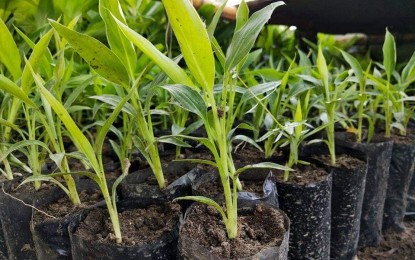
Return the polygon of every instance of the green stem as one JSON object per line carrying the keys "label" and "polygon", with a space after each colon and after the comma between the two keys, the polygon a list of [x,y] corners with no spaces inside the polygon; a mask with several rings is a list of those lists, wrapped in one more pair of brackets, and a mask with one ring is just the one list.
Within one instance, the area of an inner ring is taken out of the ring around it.
{"label": "green stem", "polygon": [[331,161],[331,165],[335,166],[336,162],[335,143],[335,103],[333,102],[329,104],[328,111],[328,125],[326,129],[328,141],[328,147],[330,155]]}
{"label": "green stem", "polygon": [[122,241],[121,230],[119,221],[117,208],[115,204],[113,205],[109,192],[106,180],[105,179],[105,175],[106,174],[102,173],[98,175],[100,179],[99,185],[101,190],[108,210],[110,217],[110,218],[114,231],[116,242],[118,244],[122,243]]}

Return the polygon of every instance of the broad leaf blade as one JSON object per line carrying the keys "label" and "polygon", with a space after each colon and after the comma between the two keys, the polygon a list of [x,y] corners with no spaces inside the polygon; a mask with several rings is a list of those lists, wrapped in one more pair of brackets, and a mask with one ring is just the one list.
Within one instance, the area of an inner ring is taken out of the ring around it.
{"label": "broad leaf blade", "polygon": [[26,93],[23,92],[15,83],[4,76],[2,75],[0,75],[0,89],[2,89],[7,92],[11,94],[15,97],[21,100],[28,105],[33,106],[31,107],[36,107],[36,104],[30,99],[29,98]]}
{"label": "broad leaf blade", "polygon": [[128,85],[129,83],[129,77],[126,68],[117,56],[107,47],[99,41],[87,35],[76,32],[54,21],[50,20],[50,23],[60,35],[64,37],[80,56],[101,76],[111,81],[119,84]]}
{"label": "broad leaf blade", "polygon": [[22,73],[21,67],[21,60],[20,56],[19,51],[13,37],[5,24],[1,18],[0,21],[0,37],[1,41],[0,54],[0,62],[4,64],[13,77],[16,82],[20,77]]}
{"label": "broad leaf blade", "polygon": [[348,53],[342,50],[341,51],[343,57],[346,61],[351,67],[358,81],[361,83],[364,81],[364,74],[361,65],[358,60]]}
{"label": "broad leaf blade", "polygon": [[170,85],[168,86],[163,86],[162,88],[168,91],[179,104],[183,108],[191,112],[196,114],[206,122],[207,120],[207,109],[203,99],[198,92],[186,86],[174,85]]}
{"label": "broad leaf blade", "polygon": [[[44,56],[45,51],[48,49],[48,45],[53,34],[53,30],[51,29],[43,36],[33,48],[33,51],[29,59],[29,62],[34,70],[37,71],[37,68],[42,64],[41,62]],[[24,92],[27,93],[29,92],[33,79],[32,74],[28,66],[25,66],[25,67],[23,71],[21,82],[21,87]]]}
{"label": "broad leaf blade", "polygon": [[384,44],[382,49],[383,51],[383,63],[385,70],[387,74],[388,80],[390,79],[392,74],[395,69],[396,61],[396,46],[394,36],[386,29],[385,39]]}
{"label": "broad leaf blade", "polygon": [[120,21],[126,24],[126,21],[122,13],[121,8],[119,1],[115,0],[99,0],[99,12],[104,21],[106,26],[107,38],[112,51],[122,60],[125,62],[125,66],[129,73],[130,77],[133,77],[136,66],[137,60],[137,56],[135,52],[134,48],[130,41],[127,39],[119,28],[116,22],[112,18],[111,13]]}
{"label": "broad leaf blade", "polygon": [[253,14],[244,25],[243,27],[236,31],[230,44],[225,64],[225,70],[229,71],[230,70],[237,66],[240,61],[242,61],[249,52],[253,46],[263,26],[267,23],[271,16],[274,10],[279,6],[283,5],[283,2],[279,1],[271,4]]}
{"label": "broad leaf blade", "polygon": [[168,18],[177,40],[187,65],[192,74],[204,90],[211,92],[213,89],[215,73],[215,66],[212,48],[206,28],[191,2],[187,0],[163,0],[163,2]]}
{"label": "broad leaf blade", "polygon": [[175,83],[189,86],[193,87],[193,83],[184,70],[177,65],[174,61],[170,59],[158,50],[152,43],[142,36],[131,29],[116,18],[117,17],[111,16],[117,24],[120,29],[129,40],[136,46],[149,58],[161,68]]}

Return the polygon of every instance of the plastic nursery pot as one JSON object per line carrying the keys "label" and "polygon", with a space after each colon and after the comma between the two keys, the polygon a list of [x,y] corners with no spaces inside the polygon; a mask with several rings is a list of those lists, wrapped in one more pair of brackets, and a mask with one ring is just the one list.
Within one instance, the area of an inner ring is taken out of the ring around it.
{"label": "plastic nursery pot", "polygon": [[387,192],[384,209],[383,222],[383,230],[389,230],[397,232],[403,232],[405,229],[403,222],[405,215],[407,204],[407,199],[409,187],[414,173],[415,161],[415,140],[412,138],[395,137],[394,141],[390,166]]}
{"label": "plastic nursery pot", "polygon": [[0,193],[0,216],[6,245],[8,252],[9,259],[14,259],[18,260],[23,259],[36,259],[36,255],[32,238],[30,227],[30,223],[32,216],[32,209],[31,205],[42,205],[49,202],[52,198],[46,195],[51,192],[56,196],[60,196],[64,193],[62,190],[56,187],[42,187],[40,191],[35,191],[32,184],[27,184],[18,189],[17,188],[23,178],[17,178],[13,180],[5,182],[2,190]]}
{"label": "plastic nursery pot", "polygon": [[392,153],[393,141],[386,141],[379,137],[375,137],[371,143],[355,143],[355,135],[348,133],[341,132],[343,133],[336,133],[336,144],[361,151],[365,153],[367,157],[368,168],[367,172],[365,189],[360,226],[359,243],[358,242],[359,247],[377,246],[380,244],[382,237],[382,230],[384,203],[385,203],[391,157]]}
{"label": "plastic nursery pot", "polygon": [[[54,200],[43,206],[49,205],[54,203],[59,205],[61,217],[57,216],[54,218],[41,218],[39,211],[33,210],[33,218],[31,226],[34,244],[36,249],[36,255],[38,260],[50,260],[57,259],[61,260],[68,259],[72,259],[70,238],[68,231],[68,225],[76,213],[74,208],[66,194],[59,194],[62,196],[56,196],[53,194],[49,194],[50,198]],[[81,203],[95,204],[100,197],[95,194],[101,194],[96,184],[90,180],[83,179],[78,181],[77,182],[77,190],[81,197]],[[88,198],[93,194],[96,198]],[[69,205],[65,206],[63,202],[67,202]]]}
{"label": "plastic nursery pot", "polygon": [[[118,202],[118,209],[121,227],[121,231],[123,234],[123,244],[116,244],[111,238],[110,231],[106,227],[111,226],[107,210],[105,207],[96,207],[83,210],[75,216],[69,225],[69,230],[72,247],[72,253],[73,259],[110,259],[117,260],[121,259],[125,260],[130,259],[175,259],[177,255],[177,243],[181,214],[179,205],[167,203],[149,205],[144,202],[137,201],[130,203],[131,201]],[[127,230],[136,230],[133,233],[127,232]],[[134,214],[141,211],[140,216]],[[133,240],[130,239],[141,239],[141,241]],[[152,237],[150,242],[148,237]]]}
{"label": "plastic nursery pot", "polygon": [[[331,207],[332,175],[323,168],[318,168],[312,165],[305,166],[290,174],[292,181],[286,183],[281,179],[277,178],[278,199],[280,207],[287,214],[291,221],[290,234],[289,259],[329,259],[330,255],[330,229]],[[306,171],[311,171],[310,175],[319,175],[319,178],[312,181],[304,182],[302,175]]]}
{"label": "plastic nursery pot", "polygon": [[149,168],[139,170],[128,175],[125,178],[118,187],[117,191],[120,198],[122,200],[140,199],[140,200],[150,204],[153,203],[161,203],[181,196],[190,195],[190,179],[185,175],[193,169],[193,165],[188,163],[180,162],[171,162],[163,167],[163,172],[169,185],[164,191],[160,190],[154,177],[153,171]]}
{"label": "plastic nursery pot", "polygon": [[336,165],[331,167],[327,146],[323,143],[319,143],[306,146],[307,156],[312,156],[325,164],[329,169],[332,175],[331,221],[330,255],[331,259],[353,259],[357,252],[360,227],[360,223],[367,171],[366,155],[362,152],[344,147],[336,145]]}
{"label": "plastic nursery pot", "polygon": [[407,218],[411,219],[415,219],[415,176],[415,168],[414,170],[413,176],[412,178],[408,192],[407,205],[406,213],[405,214]]}
{"label": "plastic nursery pot", "polygon": [[[180,228],[179,246],[179,259],[202,259],[206,260],[229,259],[259,260],[278,259],[288,259],[288,247],[290,222],[287,215],[275,206],[270,204],[256,201],[245,201],[243,206],[238,204],[238,218],[239,226],[238,237],[231,240],[227,238],[226,231],[220,216],[214,209],[203,204],[195,203],[190,206],[186,212],[185,216]],[[251,252],[252,247],[257,247],[262,243],[262,249]]]}
{"label": "plastic nursery pot", "polygon": [[[238,199],[242,204],[245,201],[250,201],[265,202],[274,205],[278,207],[277,190],[274,177],[269,170],[266,176],[261,170],[260,174],[256,174],[253,169],[249,172],[245,172],[239,175],[244,190],[238,193]],[[220,181],[218,172],[207,172],[200,169],[191,175],[192,183],[191,181],[192,195],[199,196],[216,197],[219,195],[223,194],[223,190]]]}

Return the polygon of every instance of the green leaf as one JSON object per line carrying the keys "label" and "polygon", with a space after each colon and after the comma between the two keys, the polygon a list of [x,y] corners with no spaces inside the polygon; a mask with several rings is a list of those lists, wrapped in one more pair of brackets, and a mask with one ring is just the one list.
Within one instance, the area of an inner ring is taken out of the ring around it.
{"label": "green leaf", "polygon": [[52,20],[49,20],[50,23],[61,36],[63,36],[74,49],[99,75],[111,81],[119,84],[128,85],[129,83],[129,77],[126,68],[114,52],[113,52],[101,42],[87,35],[76,32]]}
{"label": "green leaf", "polygon": [[118,26],[114,19],[112,19],[111,14],[113,14],[120,21],[126,24],[126,21],[123,14],[119,1],[115,0],[99,0],[99,12],[104,21],[106,26],[107,38],[112,51],[123,61],[125,62],[125,66],[129,73],[130,77],[133,77],[136,66],[137,60],[137,56],[135,52],[134,48],[130,41],[125,37],[123,33]]}
{"label": "green leaf", "polygon": [[[86,157],[96,173],[101,173],[97,158],[93,148],[90,142],[78,127],[65,108],[43,85],[41,80],[39,76],[32,71],[32,74],[36,84],[43,97],[45,98],[57,115],[65,126],[70,135],[72,140],[76,146]],[[31,68],[30,64],[26,62],[26,64]]]}
{"label": "green leaf", "polygon": [[[40,67],[42,59],[45,57],[44,54],[48,48],[49,43],[51,38],[53,34],[53,30],[49,30],[38,42],[34,47],[31,55],[28,62],[29,62],[32,67],[36,72],[39,67]],[[23,70],[23,72],[21,82],[21,87],[24,92],[27,93],[29,92],[32,82],[33,84],[33,79],[31,71],[28,67],[29,66],[25,66]]]}
{"label": "green leaf", "polygon": [[164,136],[156,139],[157,142],[164,143],[172,144],[179,147],[193,147],[187,143],[183,141],[179,138],[172,136]]}
{"label": "green leaf", "polygon": [[188,77],[185,71],[172,60],[159,51],[152,43],[142,36],[131,29],[123,23],[116,18],[117,17],[111,16],[117,24],[120,29],[129,40],[136,46],[149,58],[163,70],[175,83],[180,84],[186,85],[190,87],[194,87],[192,80]]}
{"label": "green leaf", "polygon": [[200,196],[183,196],[185,197],[180,197],[173,200],[173,201],[182,200],[190,200],[205,204],[213,207],[220,213],[225,223],[227,220],[227,218],[225,213],[222,208],[218,203],[211,199],[206,197]]}
{"label": "green leaf", "polygon": [[[303,119],[302,111],[301,102],[299,99],[297,102],[296,109],[294,117],[294,122],[301,123]],[[298,125],[294,127],[295,131],[295,134],[296,138],[300,138],[302,134],[302,125],[304,124],[298,124]]]}
{"label": "green leaf", "polygon": [[207,120],[207,108],[203,99],[199,93],[192,89],[186,86],[176,85],[169,85],[167,86],[162,86],[162,88],[168,91],[179,104],[182,108],[196,114],[206,122]]}
{"label": "green leaf", "polygon": [[54,178],[50,176],[46,175],[32,175],[27,178],[23,180],[19,186],[26,184],[30,182],[35,182],[40,181],[47,182],[51,182],[58,186],[59,187],[68,195],[70,194],[68,189],[61,183]]}
{"label": "green leaf", "polygon": [[358,60],[348,53],[342,50],[341,51],[343,57],[346,61],[351,67],[352,68],[355,75],[360,84],[362,84],[364,81],[364,74],[361,65]]}
{"label": "green leaf", "polygon": [[0,89],[2,89],[7,92],[11,94],[15,97],[21,100],[26,104],[35,108],[37,107],[35,103],[28,97],[26,93],[23,92],[21,88],[18,87],[15,83],[4,76],[2,75],[0,75]]}
{"label": "green leaf", "polygon": [[0,54],[0,62],[4,64],[13,77],[14,81],[16,81],[20,78],[22,73],[21,66],[21,60],[18,48],[11,34],[6,25],[2,19],[0,19],[0,37],[1,41]]}
{"label": "green leaf", "polygon": [[243,27],[246,23],[248,21],[249,15],[249,10],[248,6],[245,1],[246,0],[242,0],[242,1],[238,7],[236,17],[236,25],[235,29],[236,31]]}
{"label": "green leaf", "polygon": [[204,90],[210,93],[213,91],[214,80],[215,76],[215,67],[213,51],[207,31],[204,24],[190,1],[186,0],[162,0],[170,23],[180,47],[182,53],[188,67],[194,77]]}
{"label": "green leaf", "polygon": [[317,68],[319,72],[321,80],[322,80],[323,86],[325,90],[326,100],[328,102],[330,102],[329,80],[329,73],[326,61],[324,56],[323,53],[321,45],[319,45],[317,59]]}
{"label": "green leaf", "polygon": [[235,177],[236,176],[245,171],[250,169],[257,168],[273,169],[285,171],[292,171],[292,169],[288,167],[274,163],[268,162],[264,162],[260,163],[251,165],[248,165],[238,169],[235,173]]}
{"label": "green leaf", "polygon": [[248,20],[243,27],[236,31],[233,36],[231,43],[229,47],[227,56],[225,64],[225,70],[229,71],[238,65],[240,61],[242,61],[249,52],[254,45],[255,41],[264,25],[268,22],[274,10],[279,6],[285,4],[281,1],[278,1],[267,6],[259,11],[255,12]]}
{"label": "green leaf", "polygon": [[43,142],[35,140],[24,140],[15,143],[8,148],[7,150],[2,152],[2,156],[0,159],[0,161],[2,161],[6,158],[7,158],[9,154],[13,153],[13,152],[21,149],[24,147],[36,145],[41,147],[48,151],[50,154],[51,152],[48,146]]}
{"label": "green leaf", "polygon": [[213,161],[201,159],[177,159],[174,161],[184,162],[188,162],[200,164],[211,165],[209,166],[217,167],[217,164]]}
{"label": "green leaf", "polygon": [[263,149],[251,138],[247,136],[243,135],[237,135],[231,139],[234,140],[239,140],[250,144],[256,148],[260,151],[263,152]]}
{"label": "green leaf", "polygon": [[396,63],[396,46],[394,36],[386,29],[385,39],[382,50],[383,50],[383,63],[385,70],[387,74],[388,80],[390,80],[392,74],[395,69]]}
{"label": "green leaf", "polygon": [[[109,105],[113,108],[115,107],[121,102],[122,98],[118,96],[114,95],[102,95],[98,96],[90,96],[89,98],[98,100],[103,102]],[[123,111],[131,115],[134,115],[136,112],[134,108],[131,104],[127,103],[123,106],[122,111]]]}
{"label": "green leaf", "polygon": [[[110,116],[107,119],[97,134],[94,149],[95,147],[95,151],[98,155],[102,153],[102,149],[105,138],[112,125],[117,118],[119,114],[128,101],[132,96],[136,90],[139,84],[134,84],[134,85],[129,91],[127,95],[121,99],[114,109]],[[102,156],[99,157],[102,158]]]}

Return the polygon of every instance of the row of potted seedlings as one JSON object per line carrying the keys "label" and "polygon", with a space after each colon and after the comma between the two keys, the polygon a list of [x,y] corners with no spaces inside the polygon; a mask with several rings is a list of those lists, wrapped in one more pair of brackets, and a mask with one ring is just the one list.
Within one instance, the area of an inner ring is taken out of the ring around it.
{"label": "row of potted seedlings", "polygon": [[[2,147],[0,153],[4,176],[9,180],[3,182],[1,195],[2,251],[9,259],[133,259],[211,259],[215,258],[290,259],[352,259],[359,247],[379,245],[382,229],[402,232],[408,191],[414,169],[415,146],[407,126],[413,115],[411,85],[415,78],[415,57],[402,68],[396,68],[396,49],[393,36],[386,31],[382,63],[370,63],[365,69],[351,54],[341,51],[343,65],[327,60],[322,46],[307,54],[299,51],[284,73],[274,70],[281,77],[276,81],[261,81],[252,66],[259,55],[251,50],[259,34],[273,12],[282,2],[274,3],[251,15],[245,3],[240,5],[233,37],[226,51],[218,45],[214,33],[223,5],[207,27],[187,0],[162,1],[181,55],[172,60],[143,36],[129,27],[118,2],[100,0],[99,13],[105,23],[108,47],[92,37],[74,30],[76,19],[64,25],[50,19],[51,28],[33,45],[31,55],[23,62],[13,38],[3,21],[0,28],[9,49],[7,55],[0,56],[5,72],[0,77]],[[18,166],[31,174],[16,178],[13,169]],[[172,130],[160,134],[153,130],[166,123]],[[136,58],[139,53],[149,60],[138,65]],[[187,69],[182,68],[180,59],[184,59]],[[112,94],[103,94],[110,86]],[[160,144],[167,149],[161,153]]]}

